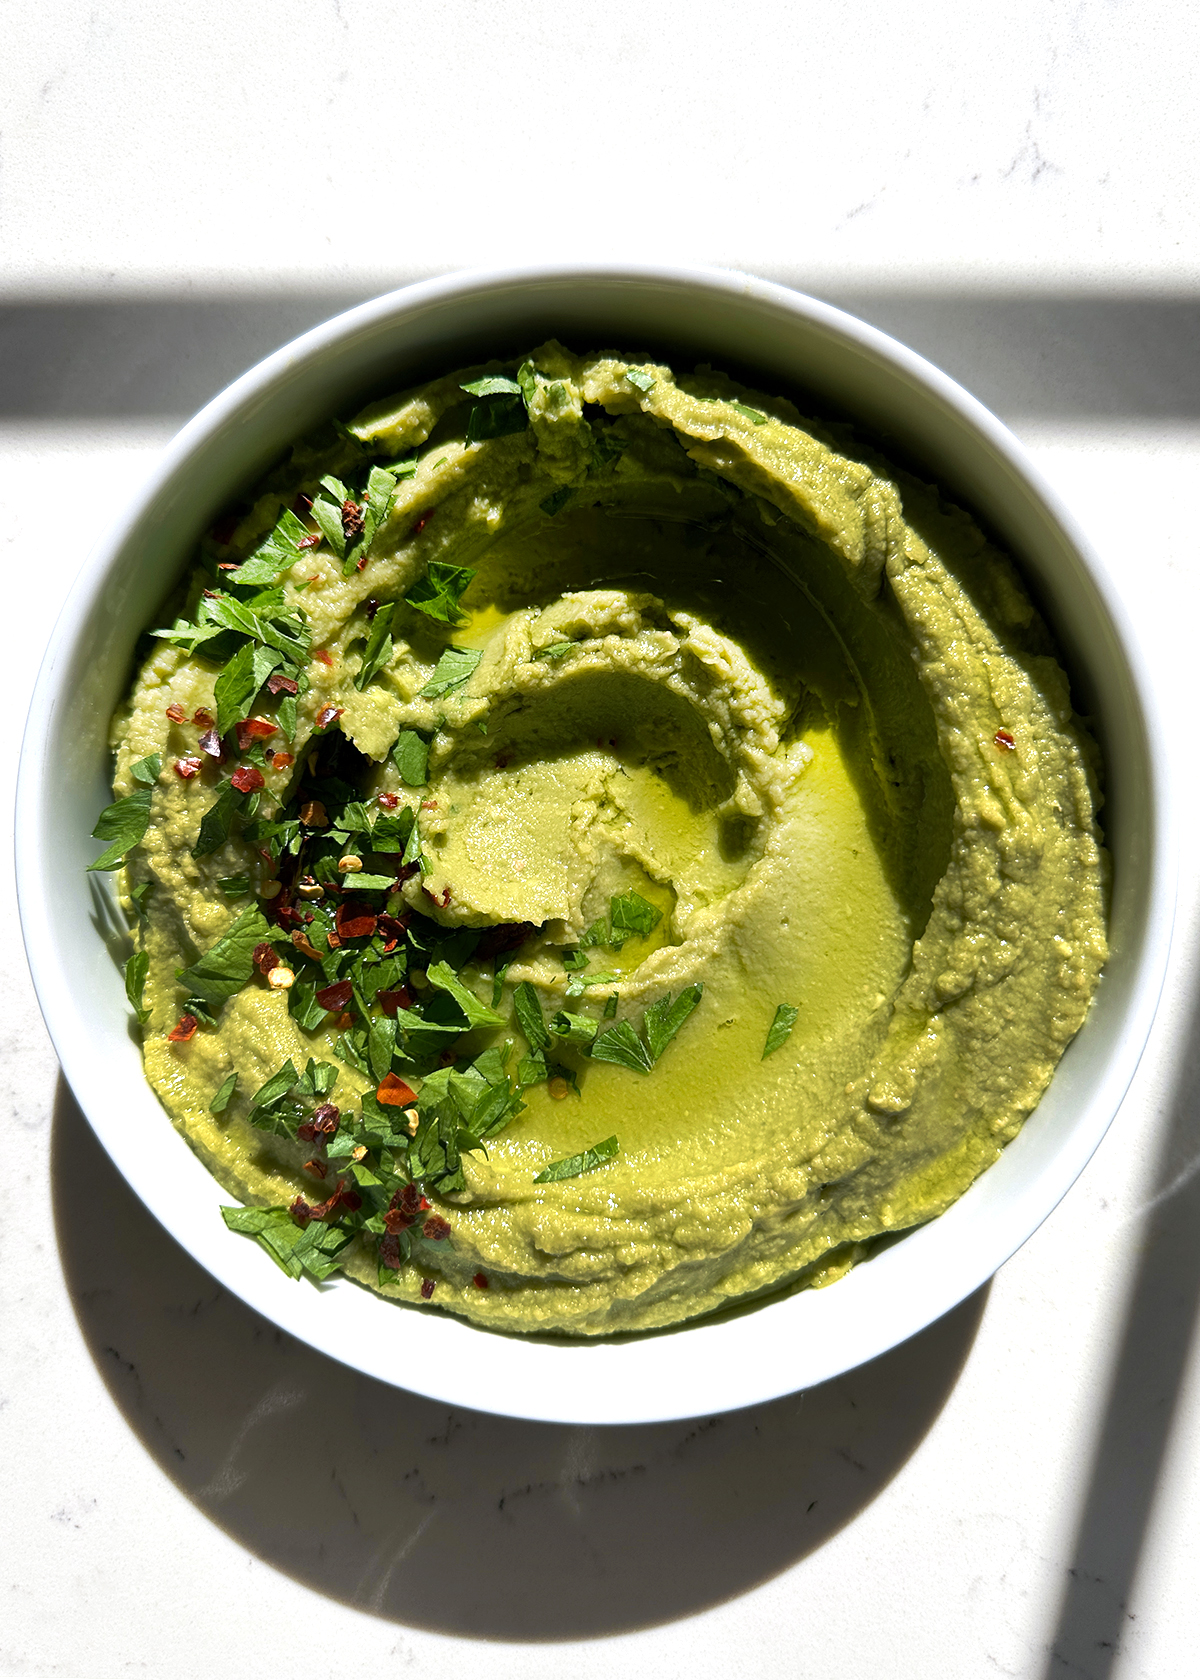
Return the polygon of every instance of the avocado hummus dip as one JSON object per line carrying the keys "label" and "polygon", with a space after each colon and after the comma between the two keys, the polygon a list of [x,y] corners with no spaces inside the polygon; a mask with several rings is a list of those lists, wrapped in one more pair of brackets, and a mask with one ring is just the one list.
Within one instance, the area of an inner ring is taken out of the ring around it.
{"label": "avocado hummus dip", "polygon": [[883,1239],[942,1213],[1015,1137],[1085,1016],[1105,957],[1105,858],[1097,834],[1098,762],[1050,640],[1011,564],[965,514],[854,438],[703,367],[690,374],[613,353],[575,355],[552,341],[517,360],[453,372],[310,436],[207,535],[114,723],[116,801],[96,825],[131,921],[126,987],[141,1024],[147,1075],[173,1123],[235,1201],[223,1217],[296,1278],[343,1272],[386,1297],[510,1331],[596,1335],[666,1326],[775,1289],[830,1284]]}

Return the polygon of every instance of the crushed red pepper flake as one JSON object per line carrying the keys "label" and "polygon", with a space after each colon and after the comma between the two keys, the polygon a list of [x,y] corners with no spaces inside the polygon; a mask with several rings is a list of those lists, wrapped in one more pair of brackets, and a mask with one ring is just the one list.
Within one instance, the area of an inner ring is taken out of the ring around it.
{"label": "crushed red pepper flake", "polygon": [[298,1195],[289,1208],[289,1212],[296,1224],[303,1229],[309,1224],[313,1216],[313,1209],[303,1197]]}
{"label": "crushed red pepper flake", "polygon": [[994,743],[998,748],[1008,751],[1014,751],[1016,745],[1014,737],[1006,729],[999,729],[994,736]]}
{"label": "crushed red pepper flake", "polygon": [[298,928],[292,931],[291,938],[292,945],[305,956],[316,962],[321,962],[321,955],[313,945],[304,931]]}
{"label": "crushed red pepper flake", "polygon": [[261,789],[265,784],[263,775],[258,769],[252,766],[242,766],[235,770],[231,778],[231,784],[238,791],[244,793],[250,793]]}
{"label": "crushed red pepper flake", "polygon": [[473,1283],[476,1288],[485,1290],[490,1287],[488,1278],[482,1273],[476,1273],[473,1278]]}
{"label": "crushed red pepper flake", "polygon": [[343,902],[338,905],[335,917],[336,933],[343,939],[348,938],[352,939],[370,937],[376,930],[378,918],[374,913],[362,913]]}
{"label": "crushed red pepper flake", "polygon": [[328,1012],[335,1013],[342,1012],[353,997],[353,986],[350,980],[342,980],[317,990],[315,996],[317,1003]]}
{"label": "crushed red pepper flake", "polygon": [[380,1104],[387,1106],[408,1107],[416,1101],[416,1093],[394,1073],[388,1072],[377,1087],[376,1096]]}
{"label": "crushed red pepper flake", "polygon": [[301,551],[306,551],[313,550],[320,546],[322,538],[321,533],[314,532],[301,539],[297,545],[297,549]]}
{"label": "crushed red pepper flake", "polygon": [[198,1019],[193,1015],[185,1013],[167,1035],[168,1042],[177,1043],[183,1043],[188,1042],[194,1037],[198,1027]]}
{"label": "crushed red pepper flake", "polygon": [[318,1178],[324,1179],[327,1175],[328,1164],[315,1157],[310,1159],[303,1164],[303,1170]]}
{"label": "crushed red pepper flake", "polygon": [[224,755],[221,739],[214,726],[202,734],[198,743],[200,750],[209,756],[219,761]]}
{"label": "crushed red pepper flake", "polygon": [[330,705],[322,708],[317,714],[315,721],[315,727],[319,730],[325,730],[344,714],[344,709]]}
{"label": "crushed red pepper flake", "polygon": [[348,541],[353,541],[363,534],[365,522],[362,508],[357,502],[348,499],[342,505],[341,509],[343,530]]}
{"label": "crushed red pepper flake", "polygon": [[176,774],[183,780],[189,780],[196,776],[203,768],[203,760],[198,757],[186,757],[175,761],[174,768]]}
{"label": "crushed red pepper flake", "polygon": [[322,802],[315,800],[309,800],[302,805],[300,811],[300,821],[305,827],[314,828],[322,828],[327,826],[328,822],[326,810]]}
{"label": "crushed red pepper flake", "polygon": [[294,755],[288,752],[275,752],[272,756],[273,767],[277,770],[284,770],[290,768],[295,762]]}
{"label": "crushed red pepper flake", "polygon": [[392,810],[396,809],[399,803],[399,797],[395,793],[380,793],[377,801],[380,807],[385,810]]}
{"label": "crushed red pepper flake", "polygon": [[172,722],[179,723],[185,721],[186,715],[186,711],[184,707],[178,703],[174,703],[165,709],[165,714]]}
{"label": "crushed red pepper flake", "polygon": [[301,518],[311,512],[314,498],[300,491],[296,496],[292,505],[292,511]]}
{"label": "crushed red pepper flake", "polygon": [[420,516],[411,528],[411,535],[419,535],[433,517],[434,509],[430,509]]}
{"label": "crushed red pepper flake", "polygon": [[267,689],[271,694],[276,695],[282,692],[294,696],[298,693],[298,681],[275,671],[267,680]]}
{"label": "crushed red pepper flake", "polygon": [[447,1239],[451,1232],[451,1226],[449,1221],[440,1215],[433,1215],[425,1221],[422,1230],[423,1235],[428,1239],[434,1241],[439,1241]]}
{"label": "crushed red pepper flake", "polygon": [[334,662],[328,651],[322,648],[313,649],[312,657],[316,660],[318,660],[328,667],[332,668]]}
{"label": "crushed red pepper flake", "polygon": [[317,1133],[326,1136],[332,1136],[336,1134],[340,1121],[340,1111],[337,1106],[329,1103],[323,1103],[314,1110],[312,1120]]}
{"label": "crushed red pepper flake", "polygon": [[252,960],[255,967],[265,974],[278,965],[278,959],[276,951],[270,943],[262,942],[255,946],[252,955]]}
{"label": "crushed red pepper flake", "polygon": [[265,740],[278,732],[277,725],[266,719],[255,717],[249,717],[235,724],[239,751],[245,753],[255,740]]}
{"label": "crushed red pepper flake", "polygon": [[393,989],[381,989],[376,995],[376,1002],[386,1016],[394,1018],[399,1010],[411,1008],[413,1000],[410,992],[405,988],[395,988]]}
{"label": "crushed red pepper flake", "polygon": [[420,1293],[423,1299],[428,1300],[432,1298],[436,1287],[435,1280],[428,1278],[424,1278],[421,1284]]}
{"label": "crushed red pepper flake", "polygon": [[379,1242],[379,1250],[380,1260],[382,1264],[392,1270],[399,1271],[403,1263],[400,1251],[398,1236],[390,1232],[380,1237]]}
{"label": "crushed red pepper flake", "polygon": [[192,721],[196,726],[204,728],[211,728],[215,721],[211,713],[206,708],[198,708],[193,715]]}

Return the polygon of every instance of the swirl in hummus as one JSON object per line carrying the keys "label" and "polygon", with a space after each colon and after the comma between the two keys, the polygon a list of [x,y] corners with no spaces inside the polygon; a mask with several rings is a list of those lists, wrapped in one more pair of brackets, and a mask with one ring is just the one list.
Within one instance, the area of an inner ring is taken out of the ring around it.
{"label": "swirl in hummus", "polygon": [[722,376],[547,343],[517,361],[447,375],[298,444],[237,515],[215,529],[114,726],[117,796],[149,788],[148,825],[120,877],[134,925],[147,1074],[172,1120],[227,1190],[261,1215],[277,1258],[298,1240],[383,1295],[511,1330],[596,1334],[661,1327],[788,1284],[829,1284],[886,1235],[925,1222],[952,1204],[1016,1134],[1085,1016],[1107,950],[1096,758],[1048,636],[1011,564],[961,511],[860,444]]}

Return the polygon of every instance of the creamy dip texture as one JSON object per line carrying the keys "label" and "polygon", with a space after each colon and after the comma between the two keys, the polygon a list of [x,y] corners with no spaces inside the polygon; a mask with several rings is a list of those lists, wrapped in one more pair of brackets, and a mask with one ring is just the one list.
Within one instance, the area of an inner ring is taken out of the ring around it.
{"label": "creamy dip texture", "polygon": [[1072,712],[1065,673],[1013,567],[965,514],[855,441],[704,368],[688,375],[614,354],[575,355],[550,342],[517,361],[449,374],[305,440],[211,536],[114,725],[118,801],[100,825],[134,925],[129,994],[142,1012],[146,1071],[172,1121],[239,1204],[225,1216],[295,1273],[341,1270],[387,1296],[503,1329],[595,1334],[660,1327],[787,1284],[831,1283],[882,1237],[935,1217],[960,1195],[1020,1129],[1085,1015],[1107,951],[1095,749]]}

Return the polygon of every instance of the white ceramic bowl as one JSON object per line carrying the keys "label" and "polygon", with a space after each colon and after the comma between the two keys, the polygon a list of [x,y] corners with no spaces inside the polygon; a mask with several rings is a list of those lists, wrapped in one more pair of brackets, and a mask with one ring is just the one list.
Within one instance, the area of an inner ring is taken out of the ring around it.
{"label": "white ceramic bowl", "polygon": [[[26,947],[43,1013],[71,1089],[114,1162],[161,1223],[223,1284],[276,1324],[348,1365],[447,1402],[528,1418],[602,1424],[654,1421],[733,1409],[812,1385],[876,1356],[931,1323],[983,1283],[1041,1223],[1080,1172],[1117,1111],[1146,1041],[1163,979],[1175,903],[1172,838],[1150,686],[1113,586],[1010,433],[978,403],[923,359],[868,326],[809,298],[745,275],[714,271],[596,267],[465,273],[413,286],[354,309],[279,350],[211,402],[169,445],[151,482],[88,559],[54,630],[32,703],[18,781],[17,880]],[[399,1309],[342,1279],[322,1288],[287,1280],[255,1245],[227,1233],[217,1211],[224,1194],[172,1128],[145,1080],[119,971],[103,937],[103,905],[85,867],[96,851],[88,833],[109,796],[108,720],[130,681],[133,642],[155,615],[213,514],[311,424],[385,391],[490,354],[521,350],[553,334],[580,348],[637,347],[750,374],[768,392],[802,389],[893,440],[948,491],[983,516],[1019,562],[1063,649],[1079,708],[1094,717],[1106,760],[1105,832],[1113,861],[1112,956],[1088,1021],[1065,1055],[1040,1106],[1002,1157],[944,1216],[898,1241],[831,1288],[767,1302],[741,1315],[655,1335],[583,1345],[524,1340],[479,1330],[445,1315]]]}

